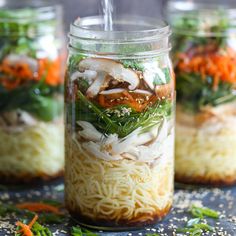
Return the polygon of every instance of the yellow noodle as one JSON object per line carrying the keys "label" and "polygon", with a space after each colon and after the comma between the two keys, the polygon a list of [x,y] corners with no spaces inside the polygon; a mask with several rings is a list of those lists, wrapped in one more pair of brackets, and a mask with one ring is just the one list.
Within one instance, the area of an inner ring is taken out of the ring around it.
{"label": "yellow noodle", "polygon": [[66,203],[70,210],[74,212],[80,212],[85,216],[89,217],[95,220],[103,219],[108,221],[112,220],[116,221],[123,220],[134,222],[139,221],[153,220],[161,212],[168,208],[172,204],[173,182],[173,157],[165,157],[168,161],[158,162],[152,167],[147,163],[130,160],[109,161],[105,161],[92,156],[87,153],[76,140],[71,140],[70,136],[67,137],[66,172]]}
{"label": "yellow noodle", "polygon": [[64,162],[64,149],[63,126],[62,124],[58,124],[42,122],[38,122],[36,125],[27,127],[21,131],[17,132],[8,132],[0,128],[0,173],[6,175],[14,175],[18,176],[27,175],[33,176],[44,175],[52,176],[63,170]]}

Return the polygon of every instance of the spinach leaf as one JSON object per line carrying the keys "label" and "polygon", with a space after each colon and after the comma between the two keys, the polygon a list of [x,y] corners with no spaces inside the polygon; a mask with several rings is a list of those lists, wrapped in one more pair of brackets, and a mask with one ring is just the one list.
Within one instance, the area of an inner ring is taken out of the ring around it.
{"label": "spinach leaf", "polygon": [[125,68],[129,68],[134,69],[138,71],[142,71],[142,73],[145,69],[145,68],[140,61],[132,59],[128,59],[130,60],[121,60],[122,63]]}
{"label": "spinach leaf", "polygon": [[222,104],[232,101],[236,99],[236,93],[233,92],[232,85],[225,82],[221,82],[216,90],[213,89],[213,81],[212,77],[208,76],[204,81],[199,74],[177,73],[177,82],[176,87],[178,96],[177,97],[177,102],[181,102],[185,108],[185,109],[190,111],[195,112],[199,111],[201,107],[208,105],[216,106]]}
{"label": "spinach leaf", "polygon": [[[145,129],[149,129],[163,120],[164,117],[168,117],[171,115],[172,107],[172,103],[166,100],[158,101],[143,112],[136,112],[131,108],[130,114],[122,117],[114,113],[107,115],[106,110],[98,105],[93,103],[86,98],[79,90],[78,95],[79,99],[76,103],[76,109],[75,120],[78,121],[78,120],[85,121],[93,123],[96,128],[103,133],[108,134],[112,134],[116,133],[121,138],[126,136],[136,129],[140,127],[144,130]],[[121,105],[111,108],[119,112],[122,108],[127,108],[127,105]]]}
{"label": "spinach leaf", "polygon": [[58,90],[58,87],[56,88],[48,86],[44,83],[40,84],[35,84],[31,83],[24,86],[22,86],[10,91],[5,90],[1,85],[0,88],[0,92],[1,96],[0,105],[0,111],[9,111],[17,109],[21,109],[27,111],[31,114],[44,121],[49,121],[60,115],[62,113],[63,107],[62,101],[61,101],[54,97],[54,93]]}

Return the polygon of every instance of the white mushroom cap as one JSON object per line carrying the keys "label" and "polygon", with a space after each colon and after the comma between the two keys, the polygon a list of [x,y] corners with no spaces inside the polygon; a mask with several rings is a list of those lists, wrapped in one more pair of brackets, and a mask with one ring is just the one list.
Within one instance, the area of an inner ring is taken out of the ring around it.
{"label": "white mushroom cap", "polygon": [[119,81],[124,81],[130,83],[129,88],[130,90],[134,90],[139,84],[139,80],[138,76],[133,70],[125,68],[122,64],[115,61],[109,59],[95,58],[86,58],[79,63],[79,68],[81,71],[88,70],[93,70],[98,72],[101,71],[106,73],[113,77],[115,79]]}

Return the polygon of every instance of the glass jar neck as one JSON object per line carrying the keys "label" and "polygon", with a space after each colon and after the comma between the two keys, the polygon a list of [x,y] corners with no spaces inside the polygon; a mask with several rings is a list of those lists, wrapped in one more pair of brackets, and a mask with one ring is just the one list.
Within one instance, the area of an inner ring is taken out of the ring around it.
{"label": "glass jar neck", "polygon": [[103,19],[101,16],[95,16],[78,19],[71,25],[70,32],[70,50],[78,50],[82,53],[89,54],[89,53],[104,57],[108,56],[123,57],[123,58],[136,57],[151,56],[168,52],[169,50],[169,43],[168,39],[170,34],[169,26],[166,23],[148,18],[137,17],[133,16],[121,16],[115,19],[113,23],[113,31],[105,31]]}
{"label": "glass jar neck", "polygon": [[17,36],[33,37],[43,35],[50,33],[55,33],[57,29],[57,25],[62,22],[59,20],[62,13],[62,9],[60,5],[47,5],[45,1],[40,1],[36,4],[26,5],[27,0],[17,4],[12,4],[12,1],[10,0],[9,4],[5,5],[0,8],[0,36],[14,36],[19,37]]}
{"label": "glass jar neck", "polygon": [[169,21],[172,26],[174,33],[179,34],[183,34],[191,36],[216,37],[223,37],[229,34],[236,33],[236,3],[234,6],[221,3],[222,4],[213,4],[201,2],[188,2],[181,0],[176,1],[170,1],[167,5],[167,17]]}

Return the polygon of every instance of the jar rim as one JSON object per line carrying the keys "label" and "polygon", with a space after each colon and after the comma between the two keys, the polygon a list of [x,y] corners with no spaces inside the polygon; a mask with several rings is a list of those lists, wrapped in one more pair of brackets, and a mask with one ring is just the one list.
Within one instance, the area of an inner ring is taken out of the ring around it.
{"label": "jar rim", "polygon": [[87,39],[88,40],[101,40],[107,42],[114,42],[121,43],[139,41],[146,42],[163,38],[170,36],[170,29],[169,25],[165,22],[161,20],[157,20],[153,18],[136,16],[120,15],[114,19],[113,24],[114,30],[110,31],[105,31],[103,25],[104,27],[104,17],[97,15],[99,16],[91,16],[82,18],[78,18],[71,24],[70,29],[70,35],[71,37]]}
{"label": "jar rim", "polygon": [[30,38],[42,35],[53,34],[57,33],[57,25],[62,23],[60,17],[62,14],[62,8],[60,4],[56,3],[54,5],[55,0],[41,0],[37,1],[23,0],[19,1],[11,0],[6,0],[8,1],[3,1],[3,5],[0,1],[0,36],[13,37],[17,37],[26,36]]}
{"label": "jar rim", "polygon": [[[236,32],[236,4],[232,2],[227,4],[222,3],[222,0],[219,4],[206,2],[191,2],[193,1],[188,2],[181,0],[169,1],[167,5],[167,17],[169,20],[174,32],[178,34],[183,34],[191,36],[210,37],[223,37]],[[179,19],[185,19],[183,18],[191,20],[198,20],[202,23],[206,22],[208,26],[205,29],[202,24],[200,24],[194,28],[188,28],[188,26],[179,25],[176,23]],[[217,30],[209,30],[210,27],[215,28],[215,26],[219,26],[219,22],[226,23],[227,20],[229,22],[228,26],[224,25],[221,29],[217,27]]]}
{"label": "jar rim", "polygon": [[6,0],[8,1],[3,1],[3,4],[0,3],[0,12],[3,14],[0,14],[0,22],[10,23],[16,21],[20,23],[23,22],[23,23],[27,21],[35,22],[40,21],[46,21],[51,20],[55,18],[58,10],[61,9],[61,5],[57,2],[54,0],[39,0],[35,1],[25,0],[18,1],[12,0]]}

